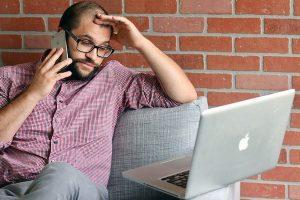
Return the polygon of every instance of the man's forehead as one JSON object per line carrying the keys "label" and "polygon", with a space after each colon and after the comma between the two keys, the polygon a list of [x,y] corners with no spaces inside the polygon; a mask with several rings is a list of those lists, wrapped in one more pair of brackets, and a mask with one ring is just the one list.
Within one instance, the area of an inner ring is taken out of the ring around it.
{"label": "man's forehead", "polygon": [[87,38],[91,40],[95,43],[99,43],[109,42],[110,38],[110,28],[106,26],[104,26],[98,25],[93,22],[93,20],[82,20],[78,27],[72,31],[78,36]]}
{"label": "man's forehead", "polygon": [[[96,38],[95,38],[89,34],[87,33],[83,34],[79,34],[78,37],[85,38],[86,38],[94,42],[95,43],[97,43],[100,37]],[[105,40],[100,42],[103,43],[109,43],[110,40],[108,38],[108,40],[104,38],[103,39]]]}

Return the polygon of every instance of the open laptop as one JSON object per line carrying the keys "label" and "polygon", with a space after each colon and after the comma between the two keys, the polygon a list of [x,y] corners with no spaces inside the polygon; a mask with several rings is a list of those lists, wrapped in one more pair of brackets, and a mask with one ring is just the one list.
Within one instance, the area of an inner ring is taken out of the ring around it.
{"label": "open laptop", "polygon": [[235,182],[260,173],[275,167],[277,164],[284,136],[288,122],[295,93],[295,89],[285,91],[230,104],[205,110],[201,114],[196,141],[192,155],[166,161],[162,161],[123,172],[124,177],[136,182],[150,187],[176,197],[183,199],[189,199],[204,193],[224,187]]}

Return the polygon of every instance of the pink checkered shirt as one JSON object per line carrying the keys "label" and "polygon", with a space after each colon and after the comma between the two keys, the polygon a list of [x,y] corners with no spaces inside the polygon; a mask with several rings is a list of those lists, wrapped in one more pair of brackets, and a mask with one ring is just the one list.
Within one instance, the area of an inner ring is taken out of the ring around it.
{"label": "pink checkered shirt", "polygon": [[[112,139],[117,120],[121,113],[126,108],[138,109],[144,107],[173,107],[181,104],[174,101],[165,94],[159,84],[154,72],[141,72],[126,67],[114,60],[106,63],[98,74],[91,81],[61,81],[57,82],[50,94],[38,103],[34,109],[16,133],[12,141],[5,143],[0,141],[0,187],[11,183],[34,179],[47,163],[61,161],[67,162],[85,174],[95,183],[107,186],[110,172],[112,151]],[[29,85],[33,77],[38,62],[0,67],[0,109],[10,102]]]}

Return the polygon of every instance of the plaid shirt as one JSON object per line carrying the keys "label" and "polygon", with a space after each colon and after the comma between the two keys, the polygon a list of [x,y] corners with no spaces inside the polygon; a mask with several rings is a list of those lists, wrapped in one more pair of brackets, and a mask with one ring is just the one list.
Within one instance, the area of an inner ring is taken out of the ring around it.
{"label": "plaid shirt", "polygon": [[[181,105],[168,97],[163,91],[154,72],[140,72],[126,67],[114,60],[105,64],[97,75],[91,81],[58,81],[49,95],[38,103],[34,109],[16,133],[12,141],[5,143],[0,141],[0,187],[11,183],[34,179],[47,163],[62,161],[67,162],[85,174],[95,183],[107,186],[110,172],[112,149],[112,139],[117,120],[121,113],[126,108],[138,109],[144,107],[172,107]],[[33,77],[38,62],[0,67],[0,108],[12,101],[15,97],[27,88]]]}

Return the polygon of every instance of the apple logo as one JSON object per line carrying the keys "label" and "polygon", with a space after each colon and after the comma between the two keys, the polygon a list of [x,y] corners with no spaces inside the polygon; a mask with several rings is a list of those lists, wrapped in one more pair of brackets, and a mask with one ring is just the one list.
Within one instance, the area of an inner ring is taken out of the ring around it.
{"label": "apple logo", "polygon": [[245,137],[240,140],[239,145],[239,151],[242,151],[247,149],[248,148],[249,134],[248,132]]}

